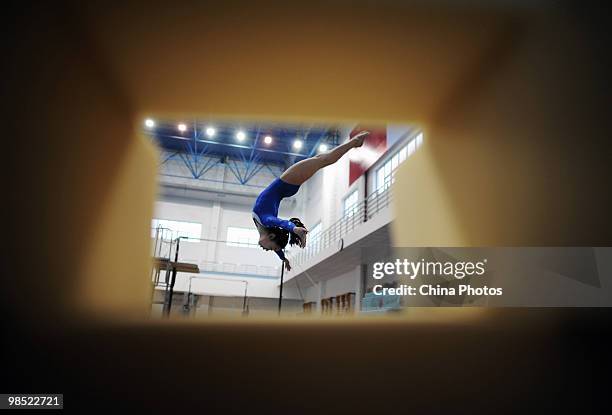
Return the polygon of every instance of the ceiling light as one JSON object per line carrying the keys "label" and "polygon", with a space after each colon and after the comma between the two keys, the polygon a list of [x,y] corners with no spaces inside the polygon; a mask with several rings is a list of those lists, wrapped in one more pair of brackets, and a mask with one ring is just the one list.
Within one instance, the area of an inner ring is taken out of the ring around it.
{"label": "ceiling light", "polygon": [[207,127],[209,128],[206,128],[206,135],[209,137],[213,137],[216,133],[216,132],[215,128],[211,127]]}
{"label": "ceiling light", "polygon": [[294,149],[298,150],[302,148],[303,142],[301,140],[297,139],[293,142],[293,145]]}
{"label": "ceiling light", "polygon": [[246,137],[246,136],[245,132],[242,131],[238,131],[237,135],[236,133],[236,137],[239,141],[243,141]]}
{"label": "ceiling light", "polygon": [[181,123],[180,125],[179,123],[177,127],[180,132],[185,132],[187,128],[187,126],[185,124]]}
{"label": "ceiling light", "polygon": [[155,127],[155,123],[154,120],[150,119],[146,119],[145,121],[145,125],[147,128],[151,128]]}
{"label": "ceiling light", "polygon": [[272,137],[268,135],[264,139],[264,143],[269,145],[270,144],[272,143]]}
{"label": "ceiling light", "polygon": [[318,149],[320,153],[321,152],[325,152],[329,149],[328,148],[327,144],[323,144],[325,143],[321,144],[320,144]]}

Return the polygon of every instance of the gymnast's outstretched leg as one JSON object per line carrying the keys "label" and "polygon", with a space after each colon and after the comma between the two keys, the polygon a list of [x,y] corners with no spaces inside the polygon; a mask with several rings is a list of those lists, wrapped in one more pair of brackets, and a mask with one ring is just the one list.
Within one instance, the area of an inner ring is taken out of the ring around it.
{"label": "gymnast's outstretched leg", "polygon": [[260,235],[259,244],[264,250],[274,250],[283,262],[286,269],[290,270],[291,266],[283,251],[288,242],[292,245],[298,244],[303,249],[306,245],[306,235],[308,231],[302,222],[297,217],[286,220],[278,218],[278,208],[282,199],[294,195],[302,184],[320,169],[333,164],[351,149],[362,145],[365,137],[370,132],[362,131],[346,142],[330,151],[298,162],[285,171],[281,176],[260,193],[253,208],[253,219]]}
{"label": "gymnast's outstretched leg", "polygon": [[360,147],[363,143],[365,136],[370,133],[367,131],[362,131],[344,143],[327,152],[319,154],[313,157],[301,161],[288,168],[280,177],[281,180],[292,185],[301,185],[319,170],[336,162],[352,148]]}

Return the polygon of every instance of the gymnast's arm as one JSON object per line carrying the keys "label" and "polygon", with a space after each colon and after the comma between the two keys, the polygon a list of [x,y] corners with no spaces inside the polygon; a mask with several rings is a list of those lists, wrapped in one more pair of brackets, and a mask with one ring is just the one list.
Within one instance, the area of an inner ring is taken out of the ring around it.
{"label": "gymnast's arm", "polygon": [[289,261],[285,256],[283,250],[278,250],[274,252],[279,256],[288,272],[289,270],[290,272],[291,268]]}
{"label": "gymnast's arm", "polygon": [[283,262],[284,260],[285,262],[286,258],[284,254],[283,250],[278,250],[274,251]]}
{"label": "gymnast's arm", "polygon": [[283,220],[271,215],[267,215],[261,218],[262,224],[267,227],[272,227],[274,226],[282,228],[290,232],[293,232],[296,226],[295,224],[287,220]]}

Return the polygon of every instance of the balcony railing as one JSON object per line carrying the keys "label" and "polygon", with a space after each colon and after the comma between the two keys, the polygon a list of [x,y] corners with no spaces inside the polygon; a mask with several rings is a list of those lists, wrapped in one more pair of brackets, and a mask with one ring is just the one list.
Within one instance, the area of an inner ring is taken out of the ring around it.
{"label": "balcony railing", "polygon": [[391,200],[391,191],[389,185],[376,191],[366,199],[357,204],[345,215],[323,231],[314,239],[308,241],[306,248],[287,253],[292,266],[299,265],[305,262],[326,248],[337,243],[342,237],[350,233],[359,225],[371,219],[390,204]]}

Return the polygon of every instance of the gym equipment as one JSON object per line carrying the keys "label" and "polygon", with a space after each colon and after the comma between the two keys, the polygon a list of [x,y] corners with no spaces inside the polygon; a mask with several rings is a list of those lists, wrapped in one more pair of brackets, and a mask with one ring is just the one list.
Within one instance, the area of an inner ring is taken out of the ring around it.
{"label": "gym equipment", "polygon": [[[176,276],[178,271],[182,272],[197,273],[201,272],[197,264],[183,263],[179,263],[178,260],[180,244],[180,239],[184,237],[176,237],[176,244],[174,260],[172,263],[167,259],[157,257],[155,263],[161,264],[165,264],[167,270],[170,270],[171,274],[170,284],[166,279],[166,293],[163,308],[163,313],[167,318],[170,314],[174,289],[176,281]],[[168,279],[168,273],[166,277]]]}
{"label": "gym equipment", "polygon": [[284,262],[281,262],[281,275],[280,290],[279,294],[278,313],[279,317],[281,313],[282,299],[283,284],[284,278],[284,271],[285,267],[284,266]]}
{"label": "gym equipment", "polygon": [[[187,312],[191,309],[195,293],[192,292],[192,283],[193,279],[207,280],[222,281],[226,281],[234,283],[238,282],[240,283],[244,283],[244,290],[242,311],[243,315],[247,315],[247,305],[248,285],[248,281],[244,280],[231,279],[227,278],[220,278],[205,276],[207,277],[195,276],[190,276],[189,281],[186,304],[187,306]],[[213,296],[209,294],[196,294],[198,295],[208,295],[211,297]],[[209,304],[209,314],[211,309],[211,304]]]}
{"label": "gym equipment", "polygon": [[[169,317],[174,297],[174,290],[178,280],[179,287],[181,276],[177,273],[186,273],[197,274],[188,277],[188,287],[185,292],[185,301],[183,305],[184,310],[188,312],[194,307],[198,295],[215,296],[224,297],[229,295],[223,294],[219,295],[212,292],[198,292],[192,288],[193,279],[202,280],[226,281],[230,283],[238,283],[243,284],[243,288],[238,296],[242,298],[242,315],[248,315],[248,280],[217,278],[210,276],[199,276],[201,271],[216,271],[209,269],[210,263],[205,261],[199,265],[195,263],[182,260],[180,258],[188,247],[182,243],[188,240],[192,241],[229,244],[229,241],[204,238],[195,238],[191,236],[179,236],[178,232],[167,228],[157,227],[153,229],[154,240],[152,281],[154,286],[152,294],[152,304],[163,304],[162,313],[164,317]],[[163,299],[159,301],[154,301],[155,295],[155,288],[164,287]],[[264,275],[272,276],[277,274],[277,270],[270,267],[265,267],[273,271]],[[160,277],[160,273],[165,270],[165,280]],[[222,264],[227,265],[235,266],[236,264]]]}

